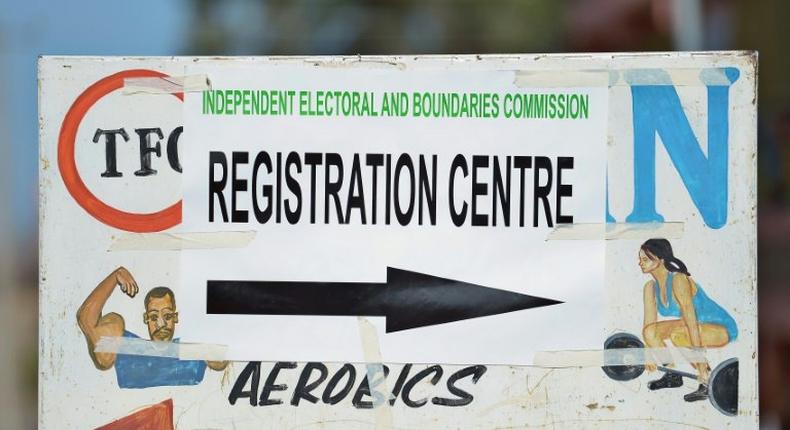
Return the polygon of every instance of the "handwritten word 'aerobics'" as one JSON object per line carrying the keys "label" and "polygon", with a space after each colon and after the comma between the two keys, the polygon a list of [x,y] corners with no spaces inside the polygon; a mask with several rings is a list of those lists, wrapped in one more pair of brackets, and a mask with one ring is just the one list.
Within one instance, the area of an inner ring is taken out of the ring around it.
{"label": "handwritten word 'aerobics'", "polygon": [[[287,402],[296,407],[305,402],[315,404],[320,402],[329,405],[339,404],[350,395],[352,404],[356,409],[372,409],[387,403],[392,406],[399,400],[409,408],[419,408],[429,404],[448,407],[466,406],[474,400],[474,396],[467,391],[488,371],[485,365],[467,366],[450,374],[440,365],[431,365],[413,373],[413,364],[406,364],[397,372],[393,371],[390,379],[390,366],[381,364],[369,364],[360,369],[351,364],[344,364],[332,372],[326,364],[318,362],[306,363],[299,373],[298,381],[291,387],[283,382],[286,376],[280,374],[299,367],[296,362],[277,362],[273,364],[267,375],[262,371],[262,362],[249,362],[241,372],[230,392],[228,399],[230,404],[234,405],[243,398],[252,406],[264,406],[279,405]],[[425,386],[435,386],[436,396],[427,395]],[[440,383],[447,372],[447,378],[444,384]]]}

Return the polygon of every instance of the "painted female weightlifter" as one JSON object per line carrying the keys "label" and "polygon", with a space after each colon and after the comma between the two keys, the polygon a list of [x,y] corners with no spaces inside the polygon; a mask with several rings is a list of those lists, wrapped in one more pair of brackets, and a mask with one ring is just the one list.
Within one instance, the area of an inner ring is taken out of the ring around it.
{"label": "painted female weightlifter", "polygon": [[[658,348],[665,347],[667,339],[676,347],[693,348],[712,348],[721,347],[735,340],[738,334],[736,322],[724,309],[708,297],[700,285],[693,280],[685,264],[673,255],[671,244],[666,239],[657,238],[647,240],[639,249],[639,263],[642,273],[649,274],[653,277],[644,285],[644,318],[643,337],[647,346]],[[689,402],[706,399],[708,395],[708,378],[710,369],[707,361],[691,363],[698,372],[699,388],[694,392],[684,395],[684,399]],[[649,382],[648,386],[650,390],[679,387],[683,385],[682,376],[667,371],[660,379]],[[648,362],[646,369],[651,372],[656,370],[657,364]],[[667,319],[658,320],[658,314]]]}

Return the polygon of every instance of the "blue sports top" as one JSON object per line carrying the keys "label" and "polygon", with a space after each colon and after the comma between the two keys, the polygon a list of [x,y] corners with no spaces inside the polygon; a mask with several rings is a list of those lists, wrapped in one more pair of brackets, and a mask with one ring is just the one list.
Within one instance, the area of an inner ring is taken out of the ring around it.
{"label": "blue sports top", "polygon": [[[200,360],[180,360],[176,358],[120,354],[116,355],[115,367],[119,388],[144,388],[162,386],[173,386],[196,385],[203,380],[207,362]],[[132,338],[139,338],[139,336],[125,330],[122,336]],[[178,339],[172,341],[177,343]]]}
{"label": "blue sports top", "polygon": [[[738,334],[737,325],[735,321],[729,313],[707,296],[701,286],[695,282],[696,292],[693,297],[692,301],[696,314],[699,323],[707,323],[718,324],[724,326],[728,334],[730,342],[735,340]],[[681,310],[673,295],[673,272],[669,272],[665,283],[667,294],[667,306],[664,305],[660,296],[660,291],[657,281],[653,283],[656,299],[658,312],[661,316],[681,318]]]}

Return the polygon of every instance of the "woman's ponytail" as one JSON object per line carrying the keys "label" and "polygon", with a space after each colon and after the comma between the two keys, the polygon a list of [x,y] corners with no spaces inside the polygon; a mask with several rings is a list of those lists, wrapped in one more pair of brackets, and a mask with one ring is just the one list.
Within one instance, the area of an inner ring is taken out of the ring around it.
{"label": "woman's ponytail", "polygon": [[664,260],[664,264],[668,271],[673,272],[678,272],[690,276],[686,265],[679,259],[674,256],[671,245],[668,240],[661,238],[654,238],[646,241],[640,248],[650,256],[659,259]]}
{"label": "woman's ponytail", "polygon": [[665,259],[665,265],[670,272],[677,272],[685,274],[687,276],[691,276],[685,264],[679,259],[673,256],[668,259],[669,260]]}

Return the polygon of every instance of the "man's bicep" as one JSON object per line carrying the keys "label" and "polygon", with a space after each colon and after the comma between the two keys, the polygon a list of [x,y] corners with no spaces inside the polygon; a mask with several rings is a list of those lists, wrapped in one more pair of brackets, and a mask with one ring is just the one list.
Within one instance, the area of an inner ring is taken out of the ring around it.
{"label": "man's bicep", "polygon": [[97,342],[100,337],[118,337],[122,336],[125,328],[125,323],[122,317],[118,314],[113,312],[102,316],[98,322],[95,331],[97,335],[93,342]]}
{"label": "man's bicep", "polygon": [[93,331],[93,335],[89,345],[91,357],[96,367],[101,370],[107,370],[115,365],[116,353],[110,352],[95,352],[96,343],[103,337],[119,337],[123,335],[125,327],[123,318],[119,314],[113,313],[102,316],[102,317]]}

